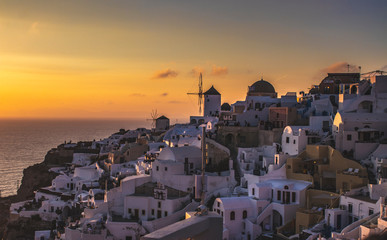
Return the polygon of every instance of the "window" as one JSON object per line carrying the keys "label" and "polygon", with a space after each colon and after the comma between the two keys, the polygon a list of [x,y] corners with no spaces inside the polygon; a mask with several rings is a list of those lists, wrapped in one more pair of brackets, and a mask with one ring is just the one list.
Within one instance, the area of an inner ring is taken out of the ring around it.
{"label": "window", "polygon": [[294,192],[292,192],[292,202],[296,202],[296,193]]}
{"label": "window", "polygon": [[218,201],[217,203],[217,207],[219,208],[220,207],[220,203]]}
{"label": "window", "polygon": [[375,214],[374,213],[374,209],[373,208],[369,208],[369,215]]}
{"label": "window", "polygon": [[252,188],[252,195],[255,195],[255,188]]}
{"label": "window", "polygon": [[279,113],[278,114],[277,112],[276,117],[279,118]]}
{"label": "window", "polygon": [[230,213],[230,220],[235,220],[235,213],[236,212],[232,211]]}
{"label": "window", "polygon": [[128,211],[129,215],[130,214],[132,213],[132,209],[129,208]]}
{"label": "window", "polygon": [[243,212],[243,219],[247,218],[247,211],[245,209]]}
{"label": "window", "polygon": [[289,137],[286,137],[286,143],[289,143]]}
{"label": "window", "polygon": [[352,203],[349,203],[348,206],[348,212],[351,213],[352,213],[352,209],[353,207]]}
{"label": "window", "polygon": [[277,191],[277,200],[280,201],[281,199],[281,191]]}
{"label": "window", "polygon": [[161,208],[161,202],[158,202],[158,208]]}
{"label": "window", "polygon": [[165,167],[165,171],[169,170],[167,169],[169,168]]}
{"label": "window", "polygon": [[156,171],[159,171],[159,166],[156,166]]}
{"label": "window", "polygon": [[293,144],[296,144],[296,140],[293,140]]}
{"label": "window", "polygon": [[155,210],[153,208],[151,211],[152,216],[153,215],[155,214]]}
{"label": "window", "polygon": [[132,236],[126,236],[125,240],[132,240]]}
{"label": "window", "polygon": [[164,213],[165,218],[166,217],[168,216],[168,212],[166,210]]}
{"label": "window", "polygon": [[352,140],[352,135],[348,134],[347,136],[347,140],[350,141]]}

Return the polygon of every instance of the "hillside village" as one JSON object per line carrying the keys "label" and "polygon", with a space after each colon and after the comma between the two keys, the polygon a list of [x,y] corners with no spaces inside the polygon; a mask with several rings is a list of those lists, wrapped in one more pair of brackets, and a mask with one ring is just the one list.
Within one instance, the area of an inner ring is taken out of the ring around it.
{"label": "hillside village", "polygon": [[189,239],[245,239],[365,239],[372,236],[387,240],[387,77],[380,70],[365,75],[358,73],[329,73],[322,81],[307,92],[291,92],[279,97],[273,85],[262,79],[252,83],[248,88],[246,98],[234,103],[222,103],[221,94],[214,85],[203,93],[203,115],[190,117],[189,123],[171,125],[166,115],[156,118],[154,128],[129,130],[121,129],[107,138],[97,141],[74,143],[66,142],[49,151],[59,156],[68,156],[70,161],[53,164],[49,171],[57,174],[50,186],[42,187],[35,192],[33,199],[12,204],[10,208],[10,222],[16,222],[26,218],[50,223],[47,229],[35,231],[35,239],[97,240],[102,239],[118,240]]}

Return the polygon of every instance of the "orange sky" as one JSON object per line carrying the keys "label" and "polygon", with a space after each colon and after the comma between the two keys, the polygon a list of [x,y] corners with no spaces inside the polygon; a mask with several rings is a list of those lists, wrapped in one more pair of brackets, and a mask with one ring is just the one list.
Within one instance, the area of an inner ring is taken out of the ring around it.
{"label": "orange sky", "polygon": [[148,118],[153,108],[173,119],[188,119],[189,115],[197,115],[197,99],[185,93],[197,90],[197,71],[203,71],[205,91],[213,84],[222,94],[222,101],[232,103],[237,100],[244,100],[248,85],[262,77],[272,83],[280,95],[290,91],[306,90],[313,84],[318,84],[327,70],[342,71],[347,62],[361,66],[365,72],[383,68],[386,64],[385,30],[387,21],[384,12],[386,4],[379,2],[373,6],[363,6],[361,0],[350,6],[330,0],[325,6],[318,3],[307,3],[297,6],[284,1],[278,6],[268,2],[247,1],[244,5],[231,1],[184,3],[177,1],[156,2],[152,1],[54,1],[0,1],[0,118]]}

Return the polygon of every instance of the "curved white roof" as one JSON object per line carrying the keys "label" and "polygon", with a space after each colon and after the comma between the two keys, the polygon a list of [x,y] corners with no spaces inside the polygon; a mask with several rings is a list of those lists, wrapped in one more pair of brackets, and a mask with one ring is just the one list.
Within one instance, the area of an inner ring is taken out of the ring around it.
{"label": "curved white roof", "polygon": [[261,183],[257,183],[256,186],[259,187],[266,187],[271,186],[271,188],[280,189],[284,189],[285,185],[289,187],[289,190],[303,190],[309,187],[309,186],[313,184],[310,182],[298,180],[286,179],[273,179],[271,180],[267,180]]}
{"label": "curved white roof", "polygon": [[216,200],[220,202],[223,204],[223,208],[226,209],[230,210],[231,209],[245,209],[254,208],[255,204],[253,199],[250,197],[222,197],[224,198],[219,198]]}
{"label": "curved white roof", "polygon": [[191,159],[194,158],[201,158],[201,149],[191,146],[184,146],[182,147],[164,148],[160,153],[157,159],[160,160],[170,160],[178,162],[183,162],[186,157]]}
{"label": "curved white roof", "polygon": [[311,128],[308,126],[286,126],[283,132],[284,133],[292,134],[296,136],[300,134],[300,130],[307,129]]}

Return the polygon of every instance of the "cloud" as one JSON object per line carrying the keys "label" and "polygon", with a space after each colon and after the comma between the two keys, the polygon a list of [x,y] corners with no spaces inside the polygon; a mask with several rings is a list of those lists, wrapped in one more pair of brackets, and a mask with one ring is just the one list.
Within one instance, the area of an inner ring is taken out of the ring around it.
{"label": "cloud", "polygon": [[139,97],[143,97],[147,95],[140,93],[133,93],[128,96]]}
{"label": "cloud", "polygon": [[158,79],[165,78],[176,77],[178,74],[179,73],[175,71],[170,69],[164,69],[166,70],[162,70],[155,72],[152,78],[153,79]]}
{"label": "cloud", "polygon": [[173,104],[180,104],[184,102],[179,101],[171,100],[173,101],[169,101],[168,103]]}
{"label": "cloud", "polygon": [[205,70],[201,67],[196,66],[191,70],[190,74],[194,77],[198,77],[200,73],[204,74],[205,72]]}
{"label": "cloud", "polygon": [[348,64],[349,66],[349,72],[358,72],[359,70],[359,66],[357,65],[347,63],[349,62],[344,62],[344,61],[342,62],[338,62],[334,63],[327,67],[323,69],[321,69],[321,72],[325,74],[328,73],[344,73],[348,72]]}
{"label": "cloud", "polygon": [[383,65],[385,66],[381,67],[382,72],[383,71],[387,70],[387,65]]}
{"label": "cloud", "polygon": [[27,31],[31,34],[36,35],[40,33],[39,24],[40,26],[39,22],[33,22],[30,26],[29,30]]}
{"label": "cloud", "polygon": [[168,96],[168,93],[166,91],[164,94],[163,92],[160,96],[164,97]]}
{"label": "cloud", "polygon": [[222,67],[214,65],[213,64],[211,74],[215,76],[220,76],[228,74],[228,68],[226,67]]}

